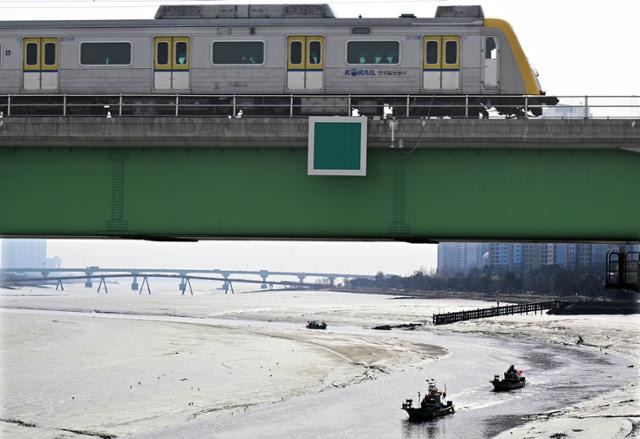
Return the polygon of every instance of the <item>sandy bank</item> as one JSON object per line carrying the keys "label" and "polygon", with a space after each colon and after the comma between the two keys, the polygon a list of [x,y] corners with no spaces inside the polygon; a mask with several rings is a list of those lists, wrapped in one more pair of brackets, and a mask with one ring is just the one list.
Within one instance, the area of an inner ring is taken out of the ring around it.
{"label": "sandy bank", "polygon": [[[109,314],[75,315],[8,310],[0,314],[1,331],[2,407],[0,437],[41,438],[83,437],[71,430],[89,435],[125,435],[187,422],[225,410],[245,410],[246,405],[267,403],[366,380],[411,364],[421,363],[446,354],[446,350],[436,347],[355,335],[306,330],[303,325],[278,329],[267,323],[261,327],[230,327],[175,321],[136,320],[134,315],[113,316]],[[268,307],[274,315],[291,316],[300,310],[290,309],[291,301],[298,302],[295,294],[289,292],[282,297],[251,295],[186,297],[171,295],[143,296],[119,294],[100,296],[77,292],[63,296],[15,296],[11,294],[1,299],[14,307],[79,310],[169,315],[221,316],[228,312],[253,314]]]}
{"label": "sandy bank", "polygon": [[139,294],[127,290],[128,284],[110,286],[110,294],[96,294],[94,289],[86,289],[79,285],[67,286],[64,292],[58,292],[53,289],[32,288],[21,290],[0,290],[0,307],[41,309],[114,313],[128,313],[144,315],[167,315],[197,317],[207,317],[304,323],[308,320],[324,320],[332,324],[343,324],[370,327],[382,324],[396,324],[420,321],[430,321],[433,313],[444,312],[486,306],[486,302],[462,299],[442,300],[424,300],[385,295],[372,295],[319,291],[267,291],[263,292],[225,295],[219,291],[199,291],[196,287],[196,294],[182,296],[167,285],[155,286],[153,295]]}
{"label": "sandy bank", "polygon": [[[17,319],[13,313],[0,314],[2,326],[3,415],[48,427],[66,427],[60,420],[74,419],[73,427],[102,432],[135,432],[187,421],[237,405],[238,401],[268,402],[358,381],[412,363],[428,360],[445,352],[436,348],[368,336],[303,330],[304,321],[316,319],[328,321],[330,329],[341,324],[369,328],[375,325],[430,321],[433,313],[488,306],[486,302],[452,299],[425,300],[379,295],[300,291],[290,291],[227,295],[215,291],[197,292],[195,296],[180,296],[173,290],[155,288],[152,295],[136,295],[123,286],[111,286],[108,296],[73,285],[62,294],[48,289],[0,290],[1,307],[112,313],[263,321],[261,328],[219,327],[169,322],[125,320],[72,316],[58,317],[39,315]],[[580,334],[586,342],[582,349],[623,354],[639,370],[640,349],[639,316],[528,316],[508,316],[419,329],[439,332],[484,333],[491,336],[523,337],[535,341],[574,345]],[[552,414],[542,414],[533,422],[503,434],[499,438],[548,438],[554,434],[567,434],[569,438],[613,438],[628,434],[639,413],[638,380],[597,398]],[[36,429],[0,422],[0,435],[23,437]],[[54,438],[68,433],[41,428],[35,437]],[[92,400],[80,410],[71,395]],[[52,376],[65,386],[48,388]],[[26,340],[10,346],[4,341],[9,339]],[[268,321],[289,323],[279,326]],[[17,376],[17,386],[9,383]],[[242,406],[230,410],[245,410]]]}
{"label": "sandy bank", "polygon": [[[550,343],[577,345],[579,335],[585,341],[581,346],[585,349],[597,350],[606,356],[609,352],[620,354],[629,360],[629,365],[640,371],[640,315],[601,315],[578,316],[525,315],[523,316],[504,316],[487,319],[463,322],[435,328],[438,332],[481,333],[523,338]],[[557,412],[541,414],[530,423],[500,434],[496,439],[511,439],[515,438],[540,439],[544,438],[609,439],[640,437],[640,379],[636,379],[620,388],[601,395],[591,400],[574,405]]]}

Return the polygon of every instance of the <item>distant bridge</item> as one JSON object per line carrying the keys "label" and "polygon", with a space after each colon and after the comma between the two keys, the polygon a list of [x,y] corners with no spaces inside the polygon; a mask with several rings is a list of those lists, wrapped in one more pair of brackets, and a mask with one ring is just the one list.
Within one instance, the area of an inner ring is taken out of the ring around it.
{"label": "distant bridge", "polygon": [[[56,289],[64,289],[62,282],[65,281],[85,279],[85,286],[89,288],[93,287],[93,279],[99,280],[98,294],[104,284],[104,291],[107,292],[106,278],[132,278],[131,289],[141,294],[145,286],[149,294],[151,293],[148,279],[152,277],[159,278],[170,278],[181,279],[177,289],[184,295],[187,288],[193,293],[190,280],[210,280],[223,282],[223,289],[226,294],[229,290],[233,293],[233,282],[260,284],[261,289],[273,288],[273,284],[288,287],[307,287],[322,288],[320,284],[305,283],[304,280],[309,277],[327,279],[329,287],[334,286],[336,279],[372,278],[374,276],[342,273],[252,270],[201,269],[131,268],[101,268],[97,266],[89,266],[82,268],[10,268],[0,269],[0,280],[4,285],[57,281]],[[41,274],[40,278],[30,277],[11,279],[6,275],[24,275],[34,273]],[[268,280],[269,276],[292,277],[298,281]],[[262,280],[233,278],[232,275],[257,276]],[[143,283],[137,282],[140,277]]]}

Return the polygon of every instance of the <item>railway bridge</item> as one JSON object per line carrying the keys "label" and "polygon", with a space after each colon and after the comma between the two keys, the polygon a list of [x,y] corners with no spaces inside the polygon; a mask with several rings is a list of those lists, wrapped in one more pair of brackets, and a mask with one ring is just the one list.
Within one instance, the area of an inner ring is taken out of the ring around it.
{"label": "railway bridge", "polygon": [[[246,109],[245,116],[209,117],[184,115],[176,100],[174,115],[149,117],[121,116],[113,107],[105,117],[69,116],[67,109],[57,116],[5,116],[0,127],[0,196],[2,200],[0,235],[7,237],[86,237],[172,239],[225,238],[399,240],[414,242],[436,242],[446,240],[593,241],[640,242],[640,118],[518,119],[432,119],[421,117],[368,117],[366,128],[366,172],[358,176],[309,175],[309,117],[265,117]],[[342,136],[337,130],[333,139],[339,141]]]}

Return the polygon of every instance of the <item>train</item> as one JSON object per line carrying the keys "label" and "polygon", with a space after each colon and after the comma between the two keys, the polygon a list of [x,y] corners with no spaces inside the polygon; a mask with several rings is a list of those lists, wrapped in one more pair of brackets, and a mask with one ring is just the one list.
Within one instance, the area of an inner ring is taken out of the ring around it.
{"label": "train", "polygon": [[[161,5],[153,19],[119,20],[0,21],[0,94],[38,103],[61,95],[84,96],[89,109],[92,102],[90,96],[146,95],[140,102],[162,102],[163,97],[178,95],[187,100],[192,113],[205,110],[213,115],[234,95],[240,96],[245,106],[276,114],[290,112],[288,105],[265,105],[277,97],[296,96],[296,112],[303,114],[332,114],[344,108],[346,95],[350,105],[359,106],[362,114],[380,114],[384,105],[394,104],[400,116],[411,107],[413,116],[485,117],[491,109],[507,117],[540,116],[545,106],[556,105],[557,98],[546,95],[511,26],[502,19],[485,18],[482,6],[438,6],[434,18],[419,18],[412,14],[403,14],[396,18],[337,18],[328,4]],[[403,94],[412,101],[405,105]]]}

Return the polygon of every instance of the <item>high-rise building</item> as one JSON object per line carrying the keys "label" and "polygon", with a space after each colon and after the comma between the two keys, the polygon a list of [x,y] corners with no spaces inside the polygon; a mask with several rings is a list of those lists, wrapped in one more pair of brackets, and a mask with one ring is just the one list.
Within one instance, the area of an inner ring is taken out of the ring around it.
{"label": "high-rise building", "polygon": [[567,255],[566,268],[572,269],[576,268],[577,264],[577,255],[578,249],[577,244],[567,244],[566,247],[567,251]]}
{"label": "high-rise building", "polygon": [[449,242],[438,244],[438,258],[437,273],[442,276],[449,276],[464,272],[465,248],[465,243]]}
{"label": "high-rise building", "polygon": [[2,268],[38,268],[45,267],[46,263],[47,243],[45,239],[2,239]]}
{"label": "high-rise building", "polygon": [[520,271],[522,267],[524,253],[523,252],[523,244],[517,243],[491,243],[488,245],[489,257],[489,266],[492,271],[500,272],[503,271]]}
{"label": "high-rise building", "polygon": [[483,256],[487,249],[487,244],[483,243],[475,242],[466,243],[466,251],[464,268],[464,272],[467,273],[471,270],[477,268],[482,268],[484,264],[483,261]]}
{"label": "high-rise building", "polygon": [[557,265],[563,267],[568,267],[569,261],[569,244],[559,243],[561,244],[553,244],[554,249],[553,252],[553,265]]}
{"label": "high-rise building", "polygon": [[486,250],[486,244],[482,243],[442,243],[438,244],[438,264],[437,271],[440,276],[449,276],[457,274],[465,274],[475,268],[481,268],[483,265],[483,255]]}
{"label": "high-rise building", "polygon": [[586,244],[582,243],[576,245],[576,267],[584,269],[592,267],[592,244]]}
{"label": "high-rise building", "polygon": [[[438,273],[447,276],[458,274],[466,274],[472,269],[487,266],[494,272],[498,273],[508,271],[512,271],[526,279],[530,273],[546,265],[555,265],[569,269],[579,269],[599,273],[604,271],[607,252],[621,250],[620,244],[562,243],[443,243],[438,246]],[[640,251],[640,244],[623,246],[626,251]]]}
{"label": "high-rise building", "polygon": [[546,259],[547,251],[546,244],[530,243],[522,244],[523,251],[522,264],[522,272],[526,277],[531,272],[546,264]]}
{"label": "high-rise building", "polygon": [[542,253],[542,265],[556,265],[556,244],[550,243],[545,244],[540,244],[543,246]]}

